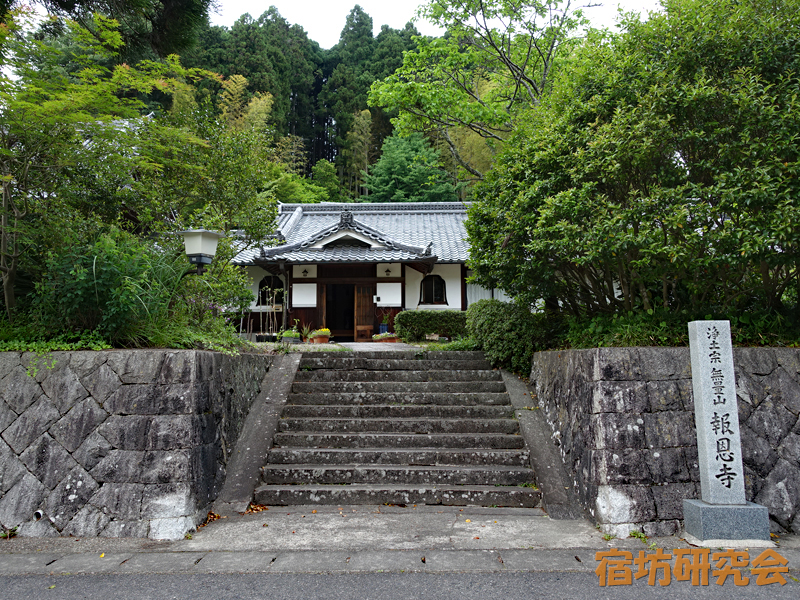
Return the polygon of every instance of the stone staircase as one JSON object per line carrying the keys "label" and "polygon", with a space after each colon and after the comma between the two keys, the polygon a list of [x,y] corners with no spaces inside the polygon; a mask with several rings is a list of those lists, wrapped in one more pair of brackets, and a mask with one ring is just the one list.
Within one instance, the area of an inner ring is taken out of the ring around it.
{"label": "stone staircase", "polygon": [[501,377],[479,352],[444,352],[384,351],[326,355],[307,353],[302,358],[266,464],[261,470],[262,483],[255,491],[255,502],[267,505],[331,504],[424,504],[540,507],[541,493],[531,486],[534,479],[529,457]]}

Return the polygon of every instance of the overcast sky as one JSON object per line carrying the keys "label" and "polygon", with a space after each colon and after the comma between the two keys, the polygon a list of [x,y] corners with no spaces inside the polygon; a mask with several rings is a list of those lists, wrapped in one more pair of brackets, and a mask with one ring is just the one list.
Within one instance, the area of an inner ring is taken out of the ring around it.
{"label": "overcast sky", "polygon": [[[281,15],[291,23],[301,25],[312,40],[318,42],[322,48],[328,49],[337,43],[347,15],[355,4],[359,4],[373,19],[375,35],[379,32],[382,24],[398,29],[414,17],[417,7],[424,2],[420,0],[232,0],[218,0],[218,13],[212,15],[212,24],[230,27],[241,15],[248,13],[254,18],[258,17],[272,5],[276,6]],[[659,8],[659,0],[605,0],[604,5],[584,10],[596,27],[606,26],[610,28],[614,25],[618,5],[627,11],[634,10],[642,13]],[[415,24],[422,34],[438,36],[441,32],[425,22],[419,22]],[[585,2],[585,4],[599,4],[599,2]]]}

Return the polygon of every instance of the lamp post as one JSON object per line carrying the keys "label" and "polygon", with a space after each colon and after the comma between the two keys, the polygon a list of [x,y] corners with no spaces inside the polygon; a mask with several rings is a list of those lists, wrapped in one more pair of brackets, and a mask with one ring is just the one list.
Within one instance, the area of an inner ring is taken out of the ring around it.
{"label": "lamp post", "polygon": [[191,264],[197,264],[197,274],[202,275],[204,271],[205,265],[211,264],[217,249],[219,239],[225,235],[223,233],[201,229],[180,231],[184,238],[185,251]]}

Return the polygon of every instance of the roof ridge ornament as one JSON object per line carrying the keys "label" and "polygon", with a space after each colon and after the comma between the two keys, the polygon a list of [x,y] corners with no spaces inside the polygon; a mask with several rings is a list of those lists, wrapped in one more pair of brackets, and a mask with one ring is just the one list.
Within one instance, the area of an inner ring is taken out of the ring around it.
{"label": "roof ridge ornament", "polygon": [[433,242],[429,242],[425,249],[424,256],[431,256],[432,252],[432,250]]}
{"label": "roof ridge ornament", "polygon": [[345,210],[340,213],[340,226],[345,226],[354,227],[354,218],[353,213],[349,210]]}

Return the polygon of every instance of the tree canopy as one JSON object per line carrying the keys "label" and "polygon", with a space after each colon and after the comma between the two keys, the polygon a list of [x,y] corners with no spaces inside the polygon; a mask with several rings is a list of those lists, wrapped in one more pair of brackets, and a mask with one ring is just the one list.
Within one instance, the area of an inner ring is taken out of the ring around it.
{"label": "tree canopy", "polygon": [[593,32],[560,69],[548,98],[526,114],[523,125],[513,134],[483,185],[478,186],[467,224],[476,281],[488,287],[499,287],[532,303],[544,297],[577,316],[637,310],[737,315],[766,310],[781,311],[798,301],[799,206],[800,54],[800,14],[795,0],[703,3],[697,0],[665,0],[663,15],[653,15],[645,22],[628,15],[621,35]]}

